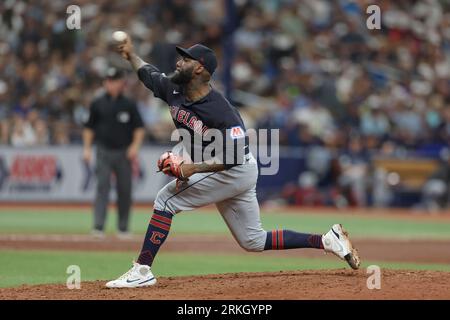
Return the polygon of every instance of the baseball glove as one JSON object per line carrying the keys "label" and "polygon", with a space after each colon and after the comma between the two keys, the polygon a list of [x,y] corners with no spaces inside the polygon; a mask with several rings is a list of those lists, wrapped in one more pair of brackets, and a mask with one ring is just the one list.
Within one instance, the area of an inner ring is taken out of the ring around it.
{"label": "baseball glove", "polygon": [[183,172],[181,166],[184,162],[183,158],[179,156],[174,154],[170,151],[167,151],[161,155],[157,163],[159,170],[158,172],[162,172],[167,175],[175,177],[180,180],[185,181],[188,179],[184,177]]}

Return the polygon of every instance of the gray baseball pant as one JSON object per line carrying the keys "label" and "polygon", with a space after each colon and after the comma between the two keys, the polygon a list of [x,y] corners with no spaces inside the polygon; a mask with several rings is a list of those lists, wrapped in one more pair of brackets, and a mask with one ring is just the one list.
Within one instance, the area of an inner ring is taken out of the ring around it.
{"label": "gray baseball pant", "polygon": [[109,200],[109,196],[111,185],[111,173],[114,172],[116,179],[117,197],[118,219],[118,229],[123,232],[128,231],[129,215],[132,198],[132,170],[130,161],[126,155],[126,149],[115,150],[97,146],[96,172],[97,178],[97,191],[94,208],[94,228],[98,230],[103,230],[106,218]]}
{"label": "gray baseball pant", "polygon": [[253,156],[250,156],[250,160],[245,163],[220,172],[195,174],[189,178],[189,182],[183,183],[176,191],[176,180],[173,180],[162,188],[157,195],[154,205],[154,209],[169,212],[174,215],[182,211],[192,210],[210,204],[215,204],[232,234],[241,247],[248,251],[263,251],[267,235],[266,231],[262,227],[260,216],[260,212],[255,190],[258,176],[258,169],[256,161]]}

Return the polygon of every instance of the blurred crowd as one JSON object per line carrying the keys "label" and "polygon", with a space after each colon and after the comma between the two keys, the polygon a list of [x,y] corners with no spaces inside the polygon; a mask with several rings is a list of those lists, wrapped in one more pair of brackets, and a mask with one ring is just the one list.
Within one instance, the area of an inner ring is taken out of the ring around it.
{"label": "blurred crowd", "polygon": [[[282,144],[293,146],[325,145],[340,148],[348,148],[351,139],[362,139],[365,148],[377,149],[387,142],[415,149],[438,143],[450,143],[450,5],[447,1],[425,0],[375,1],[381,10],[381,29],[368,30],[366,8],[373,1],[359,0],[328,1],[324,0],[236,0],[235,55],[231,71],[235,90],[253,94],[255,98],[246,100],[242,108],[249,127],[280,128]],[[173,46],[201,42],[214,48],[221,59],[224,32],[225,13],[223,0],[204,0],[64,1],[41,1],[5,0],[0,3],[0,101],[1,141],[5,144],[19,145],[75,143],[79,141],[80,127],[91,99],[101,86],[102,73],[110,63],[128,68],[111,47],[111,32],[119,29],[128,31],[137,44],[139,53],[167,73],[173,69],[176,56]],[[149,140],[165,140],[171,127],[169,115],[130,74],[128,91],[138,101],[149,130]],[[81,30],[69,30],[66,26],[66,9],[72,3],[81,7]],[[216,86],[221,87],[221,68],[215,76]],[[260,103],[263,96],[270,103]]]}
{"label": "blurred crowd", "polygon": [[[17,146],[80,144],[81,127],[87,116],[90,102],[102,87],[102,74],[110,64],[130,70],[127,93],[136,99],[147,128],[147,142],[166,142],[173,128],[168,110],[140,84],[127,65],[114,50],[110,40],[113,30],[125,30],[130,34],[140,55],[167,73],[173,70],[176,59],[175,45],[188,46],[200,42],[215,49],[220,62],[224,60],[223,39],[234,31],[235,54],[231,67],[234,103],[238,106],[249,128],[279,128],[282,146],[321,147],[333,152],[327,171],[331,170],[335,156],[339,154],[339,169],[351,164],[366,164],[371,153],[394,155],[406,151],[436,154],[441,147],[450,143],[450,2],[442,0],[235,0],[236,10],[235,26],[224,27],[227,20],[224,0],[138,0],[120,1],[100,0],[42,1],[3,0],[0,4],[0,143]],[[81,30],[68,30],[66,9],[71,3],[81,7]],[[378,5],[381,11],[381,29],[368,30],[366,21],[369,16],[365,9],[372,4]],[[223,62],[219,66],[213,80],[216,87],[223,89]],[[364,176],[365,170],[356,170],[355,176]]]}

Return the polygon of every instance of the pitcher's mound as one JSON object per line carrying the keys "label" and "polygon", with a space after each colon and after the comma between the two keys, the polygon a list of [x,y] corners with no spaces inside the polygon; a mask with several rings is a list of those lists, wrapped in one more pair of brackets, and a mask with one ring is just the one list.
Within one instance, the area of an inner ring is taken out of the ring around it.
{"label": "pitcher's mound", "polygon": [[211,299],[226,300],[241,299],[287,299],[294,300],[305,299],[309,300],[334,299],[450,299],[450,273],[443,272],[396,270],[384,270],[381,274],[381,288],[369,290],[366,284],[378,285],[374,279],[368,279],[371,275],[366,273],[365,269],[354,271],[346,269],[332,270],[291,271],[264,273],[236,273],[195,276],[173,277],[160,277],[156,285],[151,287],[132,289],[108,289],[104,287],[105,281],[82,282],[79,290],[69,290],[65,285],[59,284],[36,285],[32,286],[25,285],[13,288],[0,288],[0,299],[131,299],[195,300]]}

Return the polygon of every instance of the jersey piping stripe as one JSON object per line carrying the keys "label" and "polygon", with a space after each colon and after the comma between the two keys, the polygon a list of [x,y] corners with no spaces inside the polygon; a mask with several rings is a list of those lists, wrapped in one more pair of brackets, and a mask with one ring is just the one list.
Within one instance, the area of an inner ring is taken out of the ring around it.
{"label": "jersey piping stripe", "polygon": [[162,211],[166,211],[167,203],[170,199],[178,195],[182,192],[195,185],[196,184],[209,177],[216,173],[217,172],[214,172],[202,178],[190,185],[186,187],[186,188],[179,191],[173,195],[168,198],[164,203],[164,210]]}

